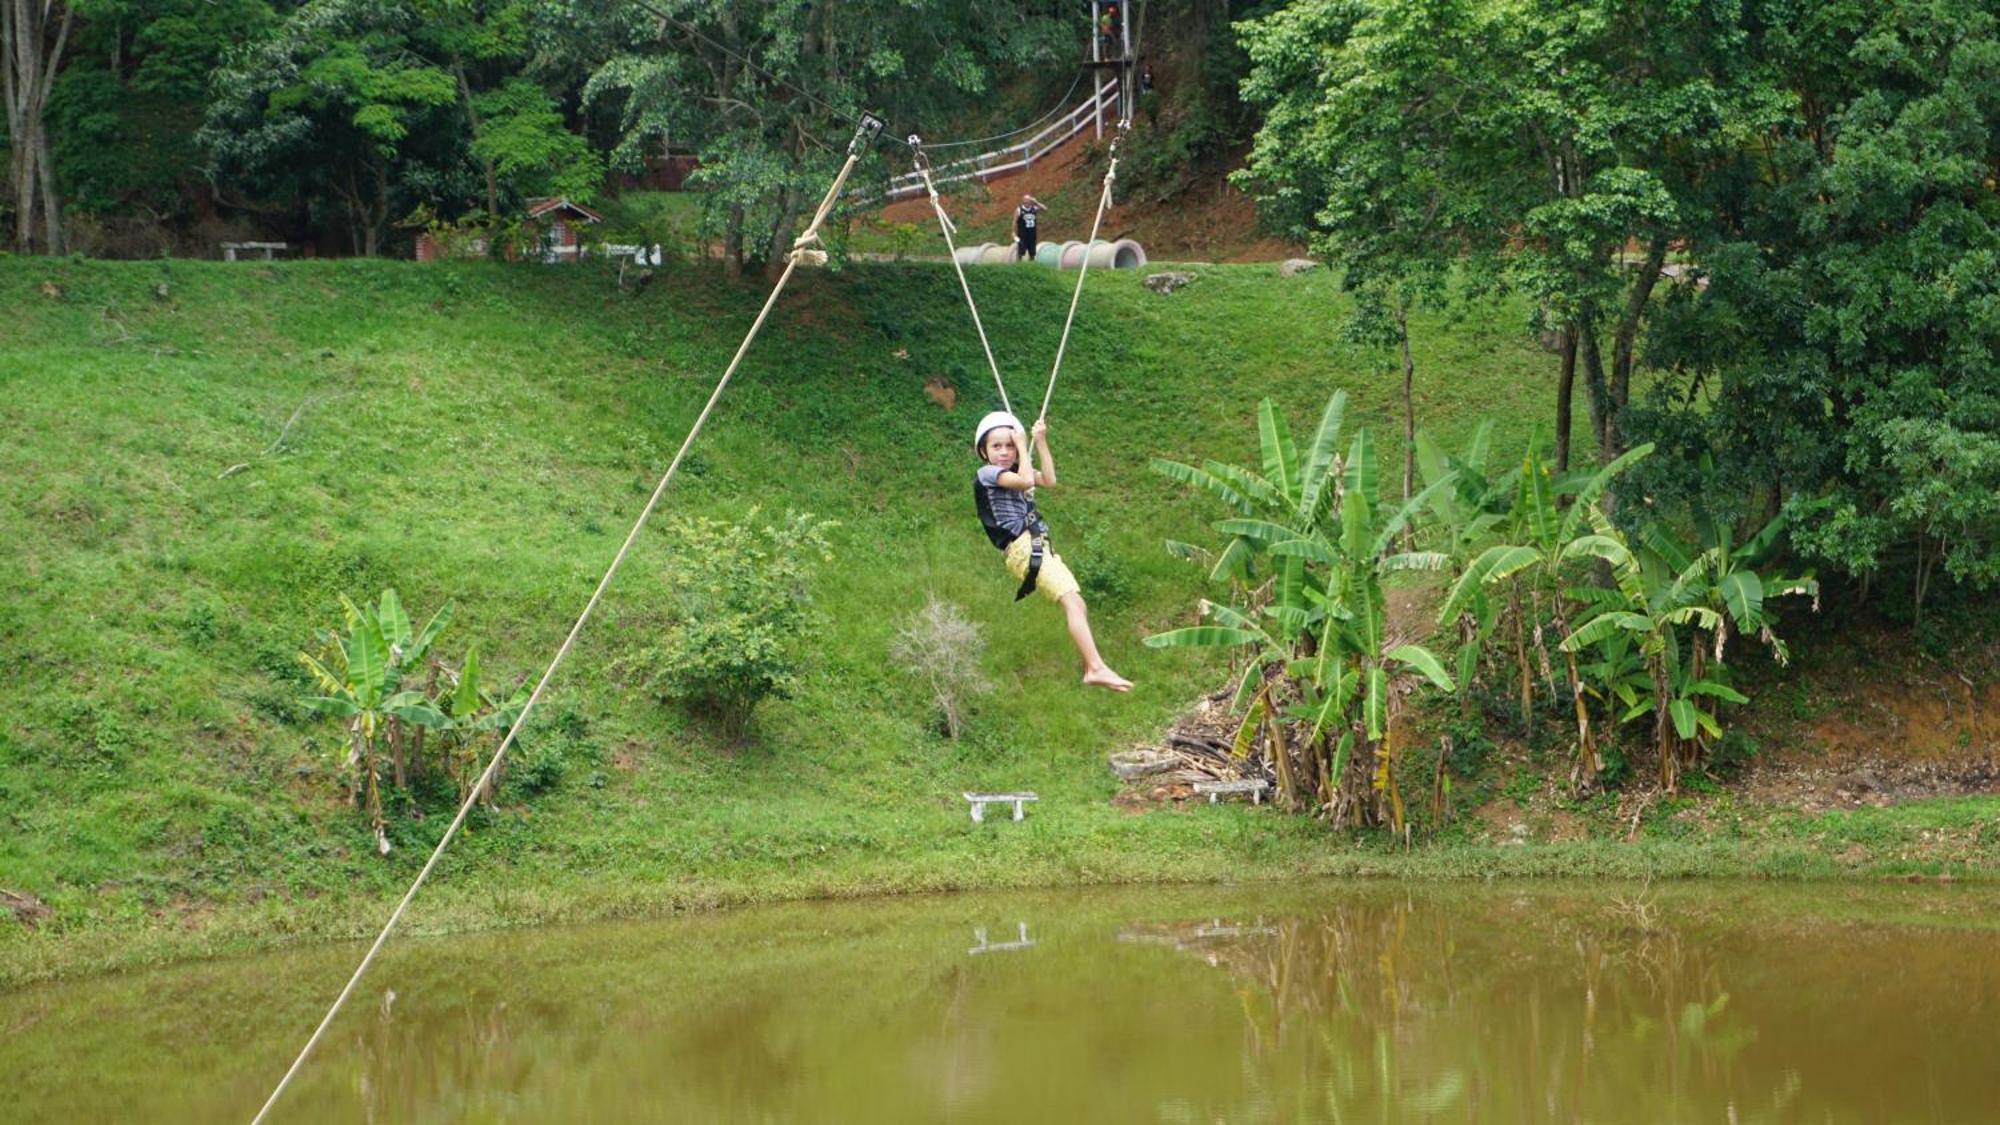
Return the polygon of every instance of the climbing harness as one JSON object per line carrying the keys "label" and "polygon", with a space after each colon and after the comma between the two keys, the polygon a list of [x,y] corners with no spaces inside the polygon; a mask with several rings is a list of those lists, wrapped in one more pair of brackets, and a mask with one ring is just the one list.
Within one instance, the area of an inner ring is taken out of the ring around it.
{"label": "climbing harness", "polygon": [[590,598],[537,683],[479,779],[473,785],[430,856],[326,1014],[254,1118],[252,1125],[263,1122],[341,1009],[462,826],[479,795],[488,791],[507,753],[649,519],[798,265],[825,262],[825,252],[818,248],[820,230],[850,173],[882,128],[882,121],[873,114],[863,113],[849,142],[845,161],[805,229],[785,255],[787,263],[758,314]]}
{"label": "climbing harness", "polygon": [[1019,601],[1029,596],[1036,588],[1046,549],[1047,535],[1037,533],[1031,540],[1029,559],[1023,580],[1016,593],[1015,600]]}

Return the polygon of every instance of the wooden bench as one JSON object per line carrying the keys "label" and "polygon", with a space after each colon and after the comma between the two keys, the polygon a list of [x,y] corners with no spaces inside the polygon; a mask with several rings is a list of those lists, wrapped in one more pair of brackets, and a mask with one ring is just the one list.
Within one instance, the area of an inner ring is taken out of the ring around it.
{"label": "wooden bench", "polygon": [[1193,792],[1198,795],[1207,795],[1210,804],[1214,804],[1219,796],[1243,793],[1250,793],[1253,804],[1261,804],[1262,795],[1270,788],[1270,781],[1263,779],[1247,779],[1232,781],[1198,781],[1193,783]]}
{"label": "wooden bench", "polygon": [[971,805],[971,820],[975,823],[983,823],[983,810],[985,805],[991,803],[1012,803],[1012,820],[1019,821],[1024,819],[1024,803],[1039,800],[1037,793],[1023,791],[1008,793],[986,793],[964,792],[963,796]]}

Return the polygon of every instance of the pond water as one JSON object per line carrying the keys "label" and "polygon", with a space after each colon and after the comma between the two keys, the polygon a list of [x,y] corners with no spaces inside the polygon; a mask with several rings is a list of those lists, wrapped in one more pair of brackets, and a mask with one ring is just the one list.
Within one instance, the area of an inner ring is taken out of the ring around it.
{"label": "pond water", "polygon": [[[1995,1122],[2000,1104],[2000,887],[1724,884],[1640,886],[1318,883],[1308,885],[1100,890],[789,905],[658,921],[392,942],[273,1115],[274,1121],[1011,1122]],[[0,994],[0,1121],[248,1121],[360,956],[361,946],[339,945]]]}

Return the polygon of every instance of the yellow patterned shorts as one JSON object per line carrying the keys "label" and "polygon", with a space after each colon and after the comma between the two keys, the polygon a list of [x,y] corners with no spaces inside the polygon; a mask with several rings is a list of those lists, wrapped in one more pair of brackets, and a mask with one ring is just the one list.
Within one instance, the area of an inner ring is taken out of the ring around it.
{"label": "yellow patterned shorts", "polygon": [[[1059,602],[1064,595],[1079,592],[1079,585],[1061,558],[1045,545],[1042,564],[1038,573],[1036,592],[1051,602]],[[1007,571],[1017,583],[1025,580],[1032,547],[1032,535],[1025,533],[1011,542],[1005,551],[1005,563]]]}

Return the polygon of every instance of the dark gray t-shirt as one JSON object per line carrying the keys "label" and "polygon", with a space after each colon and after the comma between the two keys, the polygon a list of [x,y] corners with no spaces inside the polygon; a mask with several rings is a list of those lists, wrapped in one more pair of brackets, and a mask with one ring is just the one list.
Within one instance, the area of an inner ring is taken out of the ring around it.
{"label": "dark gray t-shirt", "polygon": [[1025,532],[1047,535],[1047,528],[1027,491],[1005,488],[998,483],[998,476],[1003,471],[999,466],[989,464],[979,467],[976,478],[977,486],[982,490],[995,519],[1006,531],[1010,540]]}

